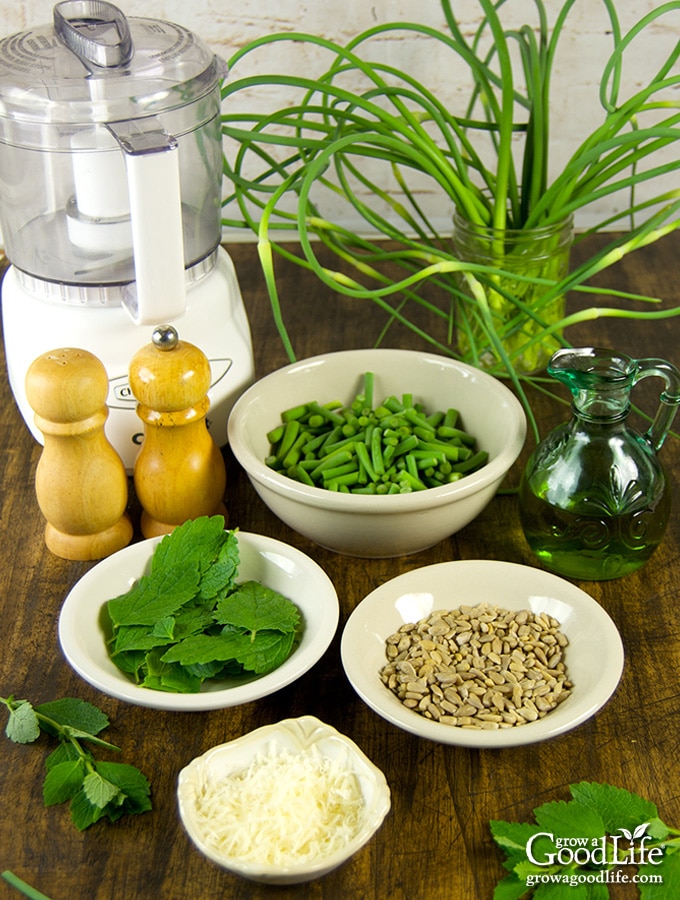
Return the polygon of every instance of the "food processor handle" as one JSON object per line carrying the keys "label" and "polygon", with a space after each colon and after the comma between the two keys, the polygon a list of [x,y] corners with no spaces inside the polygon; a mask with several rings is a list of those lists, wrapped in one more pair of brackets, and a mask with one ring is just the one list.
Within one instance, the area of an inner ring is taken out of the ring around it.
{"label": "food processor handle", "polygon": [[[133,48],[127,20],[124,15],[116,6],[103,0],[64,0],[53,7],[53,20],[55,31],[70,50],[82,59],[101,67],[121,66],[127,64],[132,56]],[[72,19],[82,26],[84,22],[95,22],[101,25],[113,25],[117,36],[113,39],[109,28],[97,35],[83,32],[70,23]]]}
{"label": "food processor handle", "polygon": [[147,120],[145,129],[133,122],[108,125],[123,150],[127,174],[135,274],[135,282],[124,295],[123,301],[135,324],[144,325],[172,321],[184,314],[186,307],[186,292],[178,141],[159,126],[154,129]]}

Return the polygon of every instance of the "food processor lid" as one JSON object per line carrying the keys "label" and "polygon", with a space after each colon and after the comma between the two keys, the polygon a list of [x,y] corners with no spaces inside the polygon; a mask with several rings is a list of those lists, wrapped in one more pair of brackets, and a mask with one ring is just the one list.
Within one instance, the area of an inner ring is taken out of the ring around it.
{"label": "food processor lid", "polygon": [[66,0],[54,6],[54,22],[0,40],[0,116],[27,124],[67,126],[122,121],[158,115],[192,103],[213,90],[226,73],[226,66],[196,35],[179,25],[161,20],[135,17],[128,18],[113,4],[99,0]]}

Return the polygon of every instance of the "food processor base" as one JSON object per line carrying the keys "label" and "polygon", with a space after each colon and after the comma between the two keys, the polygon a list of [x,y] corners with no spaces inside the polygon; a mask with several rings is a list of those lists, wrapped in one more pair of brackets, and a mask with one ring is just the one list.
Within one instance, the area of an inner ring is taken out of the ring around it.
{"label": "food processor base", "polygon": [[37,356],[52,350],[67,347],[86,349],[99,358],[106,368],[109,380],[107,436],[131,473],[143,436],[143,426],[136,413],[136,401],[129,386],[128,373],[129,362],[138,349],[149,342],[156,324],[174,325],[180,338],[198,346],[209,359],[211,367],[210,408],[207,418],[208,426],[218,446],[227,444],[227,422],[230,410],[237,398],[254,381],[254,364],[250,329],[232,260],[224,248],[218,248],[216,265],[209,273],[187,287],[186,313],[171,322],[148,325],[136,325],[123,306],[93,307],[42,299],[28,292],[21,284],[12,265],[6,272],[2,286],[2,317],[9,382],[18,408],[33,436],[42,444],[42,435],[33,422],[33,412],[27,401],[24,382],[29,366]]}

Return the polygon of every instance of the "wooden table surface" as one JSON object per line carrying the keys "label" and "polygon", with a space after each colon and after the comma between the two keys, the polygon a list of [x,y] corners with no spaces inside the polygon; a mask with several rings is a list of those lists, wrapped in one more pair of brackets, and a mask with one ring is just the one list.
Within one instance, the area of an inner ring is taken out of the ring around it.
{"label": "wooden table surface", "polygon": [[[352,559],[321,549],[287,528],[263,506],[227,450],[230,525],[282,539],[309,554],[326,570],[340,594],[341,616],[337,635],[323,659],[295,684],[261,701],[225,711],[175,713],[136,708],[101,694],[78,677],[63,658],[57,642],[57,621],[64,596],[92,564],[65,561],[52,556],[43,545],[43,521],[34,495],[34,472],[41,450],[23,424],[8,387],[3,360],[0,375],[0,474],[2,488],[0,530],[0,695],[25,698],[36,704],[65,696],[80,697],[102,707],[112,722],[103,736],[123,749],[121,760],[139,766],[151,780],[154,811],[110,825],[99,824],[80,834],[70,822],[67,807],[42,807],[44,760],[51,745],[44,737],[34,745],[17,745],[0,736],[0,872],[8,869],[55,900],[207,900],[211,898],[321,898],[335,900],[489,900],[505,870],[489,829],[489,819],[529,821],[537,804],[568,798],[568,784],[583,780],[606,781],[655,801],[665,822],[680,827],[680,630],[678,612],[680,573],[680,512],[676,503],[664,542],[643,570],[616,581],[580,583],[608,611],[620,629],[626,652],[625,673],[613,698],[599,714],[569,734],[538,745],[489,752],[421,741],[383,721],[360,700],[344,675],[339,654],[340,634],[349,614],[368,592],[392,577],[419,566],[455,559],[488,558],[535,565],[520,530],[515,495],[497,496],[480,517],[456,535],[415,556],[384,560]],[[323,879],[298,888],[267,888],[231,876],[205,860],[190,844],[177,818],[175,791],[177,773],[190,759],[211,747],[280,718],[313,714],[350,736],[385,773],[392,792],[392,810],[380,831],[348,864]],[[328,350],[370,346],[382,322],[372,304],[336,299],[300,268],[279,265],[284,310],[299,358]],[[680,364],[680,320],[653,323],[601,319],[570,332],[572,343],[609,345],[635,356],[660,356]],[[230,246],[251,324],[259,376],[287,363],[273,323],[253,244]],[[680,244],[673,236],[627,258],[607,276],[610,284],[659,296],[667,306],[680,305],[677,261]],[[534,402],[545,432],[568,415],[565,405],[538,396]],[[672,439],[661,452],[674,485],[680,474],[680,441]],[[408,332],[393,331],[391,345],[421,348]],[[611,886],[612,898],[635,897],[636,889]],[[0,898],[19,896],[0,879]],[[516,483],[526,452],[509,477]]]}

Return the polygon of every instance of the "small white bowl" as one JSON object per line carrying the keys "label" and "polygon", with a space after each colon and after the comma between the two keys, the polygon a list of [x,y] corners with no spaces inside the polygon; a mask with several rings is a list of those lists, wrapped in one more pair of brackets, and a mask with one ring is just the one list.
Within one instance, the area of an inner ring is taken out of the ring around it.
{"label": "small white bowl", "polygon": [[[285,524],[324,547],[351,556],[377,558],[416,553],[435,544],[464,527],[490,502],[508,471],[521,452],[526,434],[526,417],[519,401],[502,382],[475,368],[444,356],[404,350],[371,349],[331,353],[300,361],[269,374],[245,391],[233,406],[228,423],[229,445],[262,500]],[[333,492],[314,486],[306,486],[266,466],[265,460],[270,451],[266,434],[279,424],[282,411],[308,401],[350,403],[362,387],[365,372],[374,372],[376,403],[392,394],[413,393],[415,401],[423,403],[429,413],[453,407],[459,409],[463,428],[477,438],[478,448],[489,452],[489,461],[484,467],[451,484],[409,494],[370,496]]]}
{"label": "small white bowl", "polygon": [[[352,740],[312,716],[303,716],[259,728],[235,740],[215,747],[195,759],[180,772],[178,780],[178,801],[180,817],[189,836],[198,849],[217,865],[250,880],[281,885],[305,882],[322,877],[345,862],[371,839],[382,823],[391,806],[390,790],[383,774],[365,755]],[[297,754],[314,748],[324,757],[340,762],[354,772],[359,783],[364,802],[362,821],[355,835],[341,850],[309,862],[281,867],[258,865],[223,856],[207,846],[195,810],[195,800],[209,782],[246,769],[256,756],[269,750]]]}
{"label": "small white bowl", "polygon": [[[346,675],[358,694],[371,709],[394,725],[420,737],[441,743],[482,748],[497,748],[530,744],[552,738],[576,727],[595,714],[608,700],[617,688],[623,669],[624,653],[620,635],[610,616],[594,599],[574,585],[551,573],[531,567],[502,561],[464,560],[417,568],[384,583],[360,602],[349,618],[341,638],[341,656]],[[462,605],[476,606],[483,602],[509,610],[529,610],[535,613],[545,612],[559,621],[568,641],[564,660],[573,688],[569,697],[537,721],[498,730],[476,730],[438,723],[406,707],[380,680],[379,672],[386,663],[385,641],[405,623],[416,622],[437,610],[457,608]]]}
{"label": "small white bowl", "polygon": [[162,537],[153,538],[131,545],[101,561],[82,577],[67,596],[59,616],[59,639],[62,650],[69,663],[84,680],[106,694],[139,706],[176,711],[193,711],[225,708],[253,701],[279,690],[294,681],[310,669],[325,653],[336,631],[339,618],[339,604],[334,586],[323,570],[305,554],[282,542],[269,537],[238,531],[239,581],[254,580],[281,593],[297,605],[303,617],[304,629],[299,645],[280,667],[258,678],[206,682],[200,692],[188,694],[168,693],[137,685],[112,662],[107,650],[102,619],[103,608],[108,600],[128,591],[132,583],[148,571],[154,549]]}

